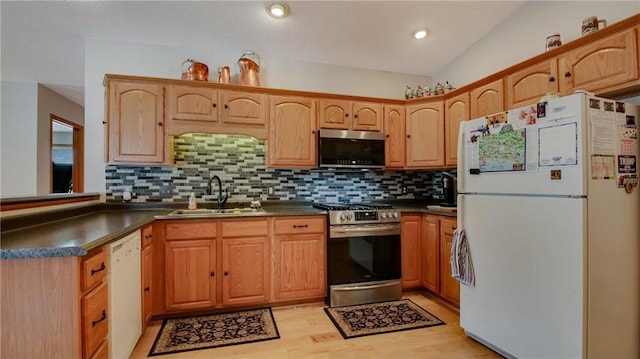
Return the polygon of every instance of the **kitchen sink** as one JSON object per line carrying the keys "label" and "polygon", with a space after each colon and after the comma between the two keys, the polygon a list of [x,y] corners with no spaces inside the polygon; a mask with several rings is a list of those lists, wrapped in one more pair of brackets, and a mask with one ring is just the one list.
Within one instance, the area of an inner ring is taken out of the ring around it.
{"label": "kitchen sink", "polygon": [[180,209],[170,213],[169,216],[176,217],[197,217],[225,215],[245,215],[265,213],[264,209],[256,208],[226,208],[222,209],[198,209],[192,210],[184,209]]}

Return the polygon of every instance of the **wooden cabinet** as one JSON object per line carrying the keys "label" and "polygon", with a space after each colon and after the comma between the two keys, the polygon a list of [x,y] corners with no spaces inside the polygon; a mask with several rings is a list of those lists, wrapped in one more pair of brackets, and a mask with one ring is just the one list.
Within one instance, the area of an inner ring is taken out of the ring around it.
{"label": "wooden cabinet", "polygon": [[164,85],[141,82],[109,82],[107,90],[108,94],[106,128],[107,137],[106,146],[107,159],[108,163],[143,164],[147,163],[159,164],[165,161],[164,111]]}
{"label": "wooden cabinet", "polygon": [[152,304],[155,288],[152,282],[153,280],[153,250],[152,241],[153,237],[152,232],[152,226],[149,225],[141,229],[141,240],[142,244],[141,259],[141,287],[142,309],[142,319],[143,333],[151,319],[153,312]]}
{"label": "wooden cabinet", "polygon": [[540,99],[548,93],[557,93],[559,89],[558,81],[557,58],[553,58],[528,67],[508,75],[506,79],[507,109],[512,109],[537,103]]}
{"label": "wooden cabinet", "polygon": [[254,93],[248,93],[237,91],[220,91],[221,115],[221,123],[229,125],[238,125],[242,126],[249,125],[253,125],[265,127],[267,118],[268,102],[266,94]]}
{"label": "wooden cabinet", "polygon": [[504,103],[504,97],[503,78],[473,89],[470,93],[470,118],[472,119],[501,112],[505,110]]}
{"label": "wooden cabinet", "polygon": [[324,216],[296,216],[294,217],[275,217],[274,222],[273,253],[274,269],[273,281],[274,285],[274,301],[298,300],[325,297],[326,293],[326,220]]}
{"label": "wooden cabinet", "polygon": [[599,93],[622,87],[627,83],[638,79],[638,43],[636,30],[632,28],[593,42],[562,54],[558,56],[559,76],[559,88],[562,95],[570,94],[579,89],[591,92]]}
{"label": "wooden cabinet", "polygon": [[440,221],[440,295],[452,303],[459,306],[460,286],[459,282],[451,276],[452,272],[450,262],[450,256],[453,238],[453,233],[457,225],[456,219],[446,217],[442,217]]}
{"label": "wooden cabinet", "polygon": [[403,288],[409,288],[421,286],[421,273],[420,269],[421,259],[419,252],[421,229],[421,214],[403,214],[401,222],[401,244],[402,276],[402,284]]}
{"label": "wooden cabinet", "polygon": [[469,92],[465,92],[445,100],[444,110],[445,114],[445,166],[450,167],[454,167],[457,165],[458,135],[460,123],[470,119]]}
{"label": "wooden cabinet", "polygon": [[[172,85],[167,87],[167,125],[170,129],[175,126],[180,126],[180,122],[187,121],[191,121],[193,126],[199,123],[209,124],[218,122],[218,90],[207,87],[185,86]],[[204,126],[200,128],[207,129]]]}
{"label": "wooden cabinet", "polygon": [[302,97],[270,96],[269,129],[269,135],[267,161],[268,167],[297,168],[317,168],[316,100]]}
{"label": "wooden cabinet", "polygon": [[82,295],[80,299],[82,338],[82,348],[83,358],[91,358],[102,345],[108,346],[109,317],[107,271],[109,265],[107,255],[107,251],[104,246],[92,251],[87,256],[80,258],[80,276],[81,284],[80,286]]}
{"label": "wooden cabinet", "polygon": [[384,121],[385,143],[385,168],[404,168],[405,164],[406,142],[405,138],[406,132],[405,106],[397,105],[384,105]]}
{"label": "wooden cabinet", "polygon": [[199,239],[197,240],[185,240],[167,241],[165,245],[166,255],[166,309],[170,311],[208,308],[216,306],[216,283],[215,279],[216,269],[216,239]]}
{"label": "wooden cabinet", "polygon": [[263,303],[269,301],[270,255],[268,218],[263,218],[257,220],[249,219],[229,220],[221,222],[222,230],[222,281],[223,305],[233,305]]}
{"label": "wooden cabinet", "polygon": [[427,168],[440,167],[444,166],[444,110],[443,101],[439,100],[437,101],[408,105],[406,108],[406,168]]}
{"label": "wooden cabinet", "polygon": [[440,221],[438,216],[430,215],[423,215],[421,222],[421,231],[419,252],[422,260],[422,286],[435,293],[439,293],[440,289],[440,240]]}
{"label": "wooden cabinet", "polygon": [[319,99],[319,128],[353,130],[376,131],[381,131],[382,127],[382,105],[378,103],[368,102],[354,102],[345,100],[329,99]]}

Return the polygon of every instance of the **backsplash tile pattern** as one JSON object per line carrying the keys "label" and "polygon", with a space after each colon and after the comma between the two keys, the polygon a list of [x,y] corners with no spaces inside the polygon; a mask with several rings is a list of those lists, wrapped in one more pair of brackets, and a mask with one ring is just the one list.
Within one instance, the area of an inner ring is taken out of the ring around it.
{"label": "backsplash tile pattern", "polygon": [[[217,174],[229,196],[229,202],[246,202],[252,200],[299,200],[319,202],[363,202],[377,200],[442,198],[441,171],[366,171],[342,172],[323,170],[286,170],[265,168],[265,141],[241,135],[187,134],[174,138],[175,166],[116,166],[110,165],[106,167],[106,200],[111,201],[121,200],[124,190],[133,191],[133,202],[160,201],[170,202],[186,200],[191,192],[195,192],[198,199],[202,199],[210,177]],[[171,186],[172,198],[160,198],[160,186]],[[212,196],[204,196],[208,200],[216,200],[218,189],[214,181]],[[406,194],[402,193],[402,187],[406,187]],[[273,194],[269,194],[269,189],[273,189]]]}

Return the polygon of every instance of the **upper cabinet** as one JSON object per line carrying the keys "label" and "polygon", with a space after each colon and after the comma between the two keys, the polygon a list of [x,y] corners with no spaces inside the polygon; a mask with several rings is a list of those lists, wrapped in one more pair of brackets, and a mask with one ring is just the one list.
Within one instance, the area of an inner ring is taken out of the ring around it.
{"label": "upper cabinet", "polygon": [[504,103],[504,97],[503,80],[500,79],[493,82],[473,89],[470,93],[470,118],[473,119],[484,116],[504,111],[505,110]]}
{"label": "upper cabinet", "polygon": [[618,88],[628,82],[638,79],[638,43],[636,30],[632,28],[567,52],[559,56],[559,90],[562,95],[570,94],[578,90],[582,90],[599,93]]}
{"label": "upper cabinet", "polygon": [[460,123],[470,119],[469,92],[465,92],[445,100],[445,106],[444,110],[445,114],[445,166],[450,167],[455,167],[457,164],[458,137]]}
{"label": "upper cabinet", "polygon": [[538,102],[544,96],[548,93],[558,93],[557,58],[552,59],[544,61],[513,73],[506,77],[507,109],[511,109],[533,104]]}
{"label": "upper cabinet", "polygon": [[265,127],[268,107],[267,95],[263,94],[249,93],[234,91],[223,91],[220,93],[221,113],[221,123],[235,125],[255,125]]}
{"label": "upper cabinet", "polygon": [[119,164],[162,164],[165,160],[164,150],[165,146],[164,127],[164,86],[157,84],[131,81],[133,82],[109,82],[107,90],[107,117],[105,122],[106,128],[106,146],[107,162]]}
{"label": "upper cabinet", "polygon": [[317,154],[316,149],[317,145],[316,116],[316,101],[310,98],[302,97],[278,96],[270,96],[269,125],[269,135],[267,161],[268,167],[291,168],[317,168]]}
{"label": "upper cabinet", "polygon": [[382,105],[378,103],[368,102],[363,102],[332,99],[326,99],[324,98],[319,100],[319,128],[351,130],[381,131],[382,127]]}
{"label": "upper cabinet", "polygon": [[384,105],[384,121],[385,143],[385,168],[403,168],[405,165],[406,142],[405,138],[406,132],[405,106],[401,105]]}
{"label": "upper cabinet", "polygon": [[218,90],[206,87],[182,86],[177,86],[173,85],[168,87],[167,96],[168,107],[167,116],[167,123],[168,127],[179,126],[181,121],[193,121],[193,124],[202,123],[218,123],[218,102],[217,98],[218,94]]}
{"label": "upper cabinet", "polygon": [[410,105],[406,106],[406,168],[427,168],[440,167],[444,166],[444,109],[442,100],[435,101]]}

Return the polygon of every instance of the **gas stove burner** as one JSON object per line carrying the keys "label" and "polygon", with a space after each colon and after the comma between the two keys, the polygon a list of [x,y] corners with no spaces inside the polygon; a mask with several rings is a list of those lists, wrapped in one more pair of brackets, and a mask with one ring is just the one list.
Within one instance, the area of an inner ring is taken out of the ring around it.
{"label": "gas stove burner", "polygon": [[368,203],[314,203],[313,206],[320,209],[334,211],[342,211],[349,210],[353,211],[362,210],[374,210],[393,209],[393,206],[388,204]]}

